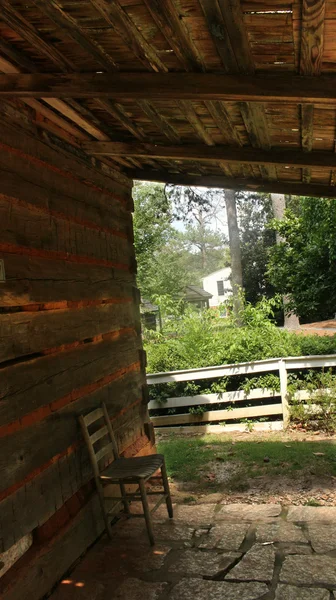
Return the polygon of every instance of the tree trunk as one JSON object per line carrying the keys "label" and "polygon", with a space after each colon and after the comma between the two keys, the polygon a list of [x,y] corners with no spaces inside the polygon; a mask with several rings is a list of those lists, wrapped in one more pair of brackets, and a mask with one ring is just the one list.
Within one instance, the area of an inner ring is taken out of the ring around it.
{"label": "tree trunk", "polygon": [[243,285],[242,270],[241,251],[237,215],[235,195],[235,191],[231,190],[225,190],[225,200],[228,224],[229,242],[231,258],[231,275],[233,299],[233,311],[238,324],[241,324],[241,315],[243,308],[243,303],[241,294]]}
{"label": "tree trunk", "polygon": [[[282,194],[271,194],[271,198],[274,217],[279,220],[283,220],[286,206],[285,196]],[[298,317],[293,313],[288,311],[286,307],[289,301],[288,296],[283,296],[284,312],[284,327],[288,329],[300,329],[300,323]],[[279,244],[284,240],[277,231],[276,236],[276,243]]]}

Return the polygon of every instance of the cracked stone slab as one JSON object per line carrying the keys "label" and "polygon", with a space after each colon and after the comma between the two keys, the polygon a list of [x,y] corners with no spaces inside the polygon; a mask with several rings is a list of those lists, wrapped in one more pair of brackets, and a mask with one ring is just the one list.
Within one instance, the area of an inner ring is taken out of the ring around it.
{"label": "cracked stone slab", "polygon": [[193,536],[195,528],[189,527],[183,523],[175,522],[171,519],[169,522],[161,523],[154,522],[153,526],[155,538],[161,540],[173,540],[177,541],[182,540],[190,540]]}
{"label": "cracked stone slab", "polygon": [[336,523],[336,507],[326,506],[317,507],[305,506],[294,506],[289,508],[287,517],[287,521],[302,522],[308,521],[309,522],[315,521],[318,522],[325,522]]}
{"label": "cracked stone slab", "polygon": [[279,516],[282,510],[281,505],[277,504],[251,505],[243,504],[233,504],[229,505],[223,505],[220,510],[215,516],[217,521],[226,519],[232,521],[236,520],[237,522],[246,521],[252,522],[253,521],[270,521]]}
{"label": "cracked stone slab", "polygon": [[248,524],[230,523],[222,523],[214,526],[209,533],[199,545],[198,548],[206,548],[208,549],[215,548],[236,551],[238,551],[246,536],[249,526]]}
{"label": "cracked stone slab", "polygon": [[282,542],[286,543],[295,542],[301,542],[306,543],[308,541],[301,528],[291,523],[289,523],[282,521],[275,523],[265,523],[258,525],[256,532],[256,540],[259,542]]}
{"label": "cracked stone slab", "polygon": [[169,597],[169,600],[257,600],[269,591],[265,584],[253,582],[247,583],[231,583],[223,581],[212,581],[196,579],[184,579],[175,586]]}
{"label": "cracked stone slab", "polygon": [[301,556],[296,555],[292,556],[286,557],[280,574],[280,581],[293,584],[336,586],[336,558],[332,558],[325,556],[316,555],[310,556]]}
{"label": "cracked stone slab", "polygon": [[218,554],[211,552],[196,550],[186,550],[174,563],[170,565],[169,570],[171,572],[183,573],[184,575],[213,576],[219,573],[230,566],[232,564],[242,555],[237,553]]}
{"label": "cracked stone slab", "polygon": [[309,588],[300,588],[288,585],[280,584],[276,591],[275,600],[330,600],[330,595],[329,591],[325,589]]}
{"label": "cracked stone slab", "polygon": [[336,549],[336,525],[327,525],[311,523],[308,526],[309,537],[313,548],[316,553],[327,553],[331,551]]}
{"label": "cracked stone slab", "polygon": [[289,543],[287,544],[281,544],[281,549],[284,553],[286,555],[309,555],[313,554],[313,551],[309,544],[301,544]]}
{"label": "cracked stone slab", "polygon": [[146,600],[157,600],[164,590],[167,585],[166,583],[159,583],[145,582],[135,578],[129,578],[110,596],[111,600],[142,600],[146,597]]}
{"label": "cracked stone slab", "polygon": [[203,505],[183,506],[179,505],[176,511],[175,510],[174,520],[178,522],[183,522],[189,526],[195,525],[196,526],[209,525],[213,522],[214,518],[215,504],[205,504]]}
{"label": "cracked stone slab", "polygon": [[260,544],[256,544],[248,551],[240,562],[230,571],[226,577],[226,579],[231,579],[247,581],[271,581],[273,574],[275,558],[275,551],[273,545],[265,546]]}

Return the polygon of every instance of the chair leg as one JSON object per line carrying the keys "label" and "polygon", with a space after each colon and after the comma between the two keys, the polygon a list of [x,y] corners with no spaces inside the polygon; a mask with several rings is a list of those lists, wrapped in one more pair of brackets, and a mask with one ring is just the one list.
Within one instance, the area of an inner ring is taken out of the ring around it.
{"label": "chair leg", "polygon": [[105,501],[104,497],[103,488],[100,483],[97,482],[97,490],[100,504],[107,533],[110,539],[113,539],[112,531],[110,521],[107,514],[105,505]]}
{"label": "chair leg", "polygon": [[145,484],[144,480],[140,478],[139,485],[140,491],[143,508],[147,529],[149,540],[151,545],[155,545],[151,513],[150,512],[148,501]]}
{"label": "chair leg", "polygon": [[120,481],[120,489],[123,501],[124,509],[126,514],[129,515],[130,515],[130,510],[129,503],[126,497],[126,492],[124,483],[121,483]]}
{"label": "chair leg", "polygon": [[166,502],[169,518],[173,518],[173,509],[170,491],[165,462],[164,459],[161,467],[161,471],[163,483],[164,490],[166,497]]}

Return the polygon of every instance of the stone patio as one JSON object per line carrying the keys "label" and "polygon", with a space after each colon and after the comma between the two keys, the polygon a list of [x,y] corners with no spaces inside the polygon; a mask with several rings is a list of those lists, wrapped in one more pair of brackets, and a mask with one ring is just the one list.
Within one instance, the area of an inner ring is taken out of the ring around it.
{"label": "stone patio", "polygon": [[314,600],[336,600],[336,507],[283,507],[279,505],[225,505],[219,504],[185,505],[175,506],[174,520],[169,521],[162,506],[155,515],[156,546],[152,548],[148,544],[143,520],[120,521],[114,526],[115,538],[112,542],[104,535],[77,564],[72,571],[59,585],[52,595],[50,600]]}

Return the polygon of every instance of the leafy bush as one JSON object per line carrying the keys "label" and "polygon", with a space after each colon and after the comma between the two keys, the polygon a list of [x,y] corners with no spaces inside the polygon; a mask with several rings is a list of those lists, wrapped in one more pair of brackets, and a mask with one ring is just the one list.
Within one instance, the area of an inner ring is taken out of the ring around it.
{"label": "leafy bush", "polygon": [[[290,415],[292,423],[303,428],[311,430],[322,430],[333,434],[336,430],[336,376],[331,369],[326,372],[318,372],[310,371],[301,378],[290,373],[288,389],[290,396]],[[310,397],[306,400],[295,399],[295,392],[300,389],[308,390]]]}

